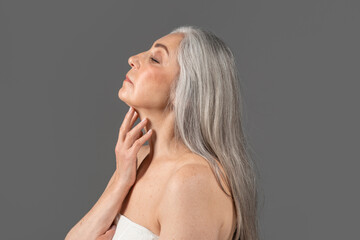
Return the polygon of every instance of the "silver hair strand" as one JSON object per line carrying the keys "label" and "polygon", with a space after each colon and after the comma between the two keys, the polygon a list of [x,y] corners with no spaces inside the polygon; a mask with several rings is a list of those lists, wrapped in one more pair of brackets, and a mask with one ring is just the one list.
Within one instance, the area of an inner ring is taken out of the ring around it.
{"label": "silver hair strand", "polygon": [[[236,230],[232,238],[234,240],[258,240],[257,195],[255,165],[250,156],[247,142],[242,128],[241,115],[243,110],[240,92],[240,82],[233,54],[225,42],[210,31],[193,26],[179,26],[169,33],[180,33],[184,34],[177,51],[177,57],[180,68],[179,76],[172,85],[168,106],[174,111],[175,119],[174,135],[177,140],[182,142],[193,152],[201,156],[207,160],[222,190],[232,199],[236,213]],[[220,182],[220,178],[224,180],[231,192],[227,193]],[[222,166],[225,172],[221,171],[218,164]]]}

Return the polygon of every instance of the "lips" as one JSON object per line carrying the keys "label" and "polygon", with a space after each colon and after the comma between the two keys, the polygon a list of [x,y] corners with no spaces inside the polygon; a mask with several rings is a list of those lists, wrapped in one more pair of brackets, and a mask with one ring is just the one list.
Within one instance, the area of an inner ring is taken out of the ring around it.
{"label": "lips", "polygon": [[123,81],[127,81],[133,84],[133,83],[128,76],[129,75],[126,75],[126,79]]}

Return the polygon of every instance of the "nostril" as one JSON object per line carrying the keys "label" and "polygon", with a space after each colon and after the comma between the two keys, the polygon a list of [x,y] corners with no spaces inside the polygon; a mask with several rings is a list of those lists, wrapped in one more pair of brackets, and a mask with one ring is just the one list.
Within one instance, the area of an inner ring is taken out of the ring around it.
{"label": "nostril", "polygon": [[135,66],[132,60],[129,60],[129,63],[131,67],[134,67]]}
{"label": "nostril", "polygon": [[128,60],[128,64],[133,67],[134,66],[133,61],[131,56]]}
{"label": "nostril", "polygon": [[138,67],[132,62],[130,63],[131,67],[132,67],[136,69]]}

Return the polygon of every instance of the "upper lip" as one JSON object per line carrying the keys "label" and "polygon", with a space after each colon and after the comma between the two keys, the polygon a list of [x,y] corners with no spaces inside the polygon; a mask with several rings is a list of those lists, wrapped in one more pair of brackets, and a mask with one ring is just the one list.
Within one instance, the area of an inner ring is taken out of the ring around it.
{"label": "upper lip", "polygon": [[128,76],[129,75],[126,75],[126,79],[130,81],[132,84],[132,82]]}

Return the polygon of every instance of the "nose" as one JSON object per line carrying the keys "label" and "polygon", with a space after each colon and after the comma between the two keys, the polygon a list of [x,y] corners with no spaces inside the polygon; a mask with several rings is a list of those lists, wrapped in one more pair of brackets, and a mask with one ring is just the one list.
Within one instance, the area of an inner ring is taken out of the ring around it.
{"label": "nose", "polygon": [[130,66],[136,68],[134,69],[138,69],[139,63],[139,62],[136,56],[131,56],[128,60],[128,62]]}

